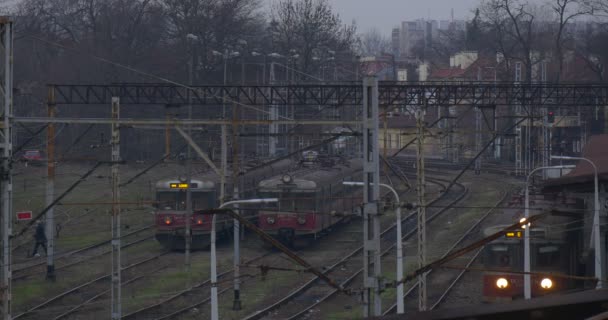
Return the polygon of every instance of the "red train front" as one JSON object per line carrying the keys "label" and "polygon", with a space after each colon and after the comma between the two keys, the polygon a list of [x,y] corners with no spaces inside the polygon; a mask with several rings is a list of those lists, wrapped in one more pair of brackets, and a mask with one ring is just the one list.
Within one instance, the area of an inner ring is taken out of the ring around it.
{"label": "red train front", "polygon": [[[486,246],[483,257],[483,263],[485,271],[483,278],[483,296],[485,301],[511,300],[523,297],[524,289],[523,261],[524,257],[523,246],[523,230],[506,232],[504,237],[496,240]],[[548,235],[546,226],[531,227],[530,233],[531,271],[531,296],[540,296],[567,289],[572,287],[573,282],[561,276],[571,274],[571,244],[565,238],[563,234],[556,233]],[[494,233],[507,226],[488,227],[484,232],[486,236]]]}
{"label": "red train front", "polygon": [[266,209],[258,212],[258,224],[261,229],[285,243],[291,246],[300,246],[319,236],[322,232],[344,220],[344,215],[350,215],[355,207],[361,203],[360,188],[341,185],[343,181],[361,181],[361,170],[360,161],[353,160],[340,164],[334,165],[330,168],[325,167],[313,168],[305,167],[261,181],[258,185],[258,196],[266,198],[279,198],[279,203],[267,205]]}
{"label": "red train front", "polygon": [[[171,249],[183,249],[185,245],[186,205],[186,199],[188,187],[188,183],[182,180],[170,179],[157,182],[156,187],[156,194],[157,208],[155,212],[156,238],[164,247]],[[213,181],[192,180],[190,186],[193,212],[217,207],[216,187]],[[192,215],[191,219],[192,241],[192,249],[207,247],[209,241],[209,232],[211,225],[211,215],[197,213]],[[218,223],[218,230],[222,230],[221,224]]]}

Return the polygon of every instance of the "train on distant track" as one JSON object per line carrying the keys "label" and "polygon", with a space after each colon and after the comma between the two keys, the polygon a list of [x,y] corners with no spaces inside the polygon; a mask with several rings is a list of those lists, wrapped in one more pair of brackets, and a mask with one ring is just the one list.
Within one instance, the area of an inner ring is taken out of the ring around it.
{"label": "train on distant track", "polygon": [[[154,221],[156,230],[155,236],[161,245],[169,249],[184,249],[185,245],[186,207],[187,190],[190,189],[193,212],[191,219],[191,226],[192,248],[197,249],[205,248],[210,244],[211,214],[205,214],[205,210],[218,208],[220,204],[219,198],[220,194],[220,178],[213,172],[209,172],[203,175],[192,179],[189,186],[186,178],[171,178],[158,181],[155,186],[155,202]],[[241,195],[245,197],[251,197],[255,195],[257,183],[261,180],[288,170],[296,163],[288,158],[255,170],[241,177]],[[226,236],[232,232],[232,219],[221,216],[216,218],[216,228],[219,237]],[[241,214],[253,220],[256,216],[254,211],[244,209]],[[231,196],[232,184],[226,184],[226,189]]]}
{"label": "train on distant track", "polygon": [[294,247],[300,247],[306,245],[340,223],[345,221],[357,210],[362,201],[362,187],[343,185],[342,181],[362,181],[362,164],[360,160],[339,159],[339,161],[319,162],[311,161],[307,164],[279,175],[260,181],[258,185],[258,196],[266,198],[279,198],[278,202],[274,204],[268,204],[262,209],[258,211],[258,224],[260,229],[287,245]]}
{"label": "train on distant track", "polygon": [[[530,225],[530,251],[531,293],[532,297],[541,296],[571,289],[583,285],[565,276],[577,274],[579,267],[576,253],[580,248],[579,234],[572,216],[551,214]],[[490,302],[518,299],[524,297],[524,248],[523,244],[524,234],[524,229],[505,232],[502,237],[485,246],[482,258],[482,263],[485,271],[483,275],[483,301]],[[507,224],[488,227],[483,232],[486,237],[507,228]],[[568,207],[564,203],[563,208]],[[513,219],[519,219],[518,215]]]}

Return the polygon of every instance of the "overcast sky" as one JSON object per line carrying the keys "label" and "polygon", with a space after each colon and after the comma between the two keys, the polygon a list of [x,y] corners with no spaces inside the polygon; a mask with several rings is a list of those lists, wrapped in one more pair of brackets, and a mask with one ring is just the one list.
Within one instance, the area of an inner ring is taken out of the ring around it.
{"label": "overcast sky", "polygon": [[[450,20],[452,7],[454,10],[454,15],[455,19],[461,19],[474,16],[471,12],[481,0],[329,0],[335,10],[341,17],[344,22],[349,23],[355,19],[359,32],[364,32],[374,27],[381,31],[384,35],[389,36],[392,28],[398,26],[401,21],[430,17],[439,20]],[[263,0],[267,3],[271,3],[278,0]]]}

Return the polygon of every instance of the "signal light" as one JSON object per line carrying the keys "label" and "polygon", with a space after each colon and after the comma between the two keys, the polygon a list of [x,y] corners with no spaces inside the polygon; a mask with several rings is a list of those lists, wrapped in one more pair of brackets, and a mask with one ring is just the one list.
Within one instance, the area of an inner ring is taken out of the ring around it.
{"label": "signal light", "polygon": [[547,123],[552,124],[555,122],[555,113],[551,111],[549,113],[548,111],[547,118]]}

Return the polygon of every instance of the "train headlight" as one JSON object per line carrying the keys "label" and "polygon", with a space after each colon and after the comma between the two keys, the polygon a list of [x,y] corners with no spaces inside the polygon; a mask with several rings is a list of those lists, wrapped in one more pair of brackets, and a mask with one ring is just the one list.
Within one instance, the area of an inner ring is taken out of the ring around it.
{"label": "train headlight", "polygon": [[297,222],[301,225],[304,225],[306,222],[306,217],[302,216],[301,216],[297,218]]}
{"label": "train headlight", "polygon": [[199,225],[203,225],[203,219],[200,217],[196,219],[196,224]]}
{"label": "train headlight", "polygon": [[171,225],[173,221],[172,217],[170,216],[166,216],[165,215],[164,220],[165,225]]}
{"label": "train headlight", "polygon": [[509,283],[507,279],[503,278],[498,278],[496,282],[496,287],[499,289],[506,289],[509,285]]}
{"label": "train headlight", "polygon": [[521,226],[522,229],[526,229],[526,228],[531,226],[531,224],[529,221],[526,225],[527,218],[523,217],[524,218],[521,218],[519,222],[520,222]]}
{"label": "train headlight", "polygon": [[552,288],[553,287],[553,283],[551,279],[549,278],[543,278],[540,284],[542,289],[548,290]]}
{"label": "train headlight", "polygon": [[271,216],[270,216],[266,218],[267,223],[270,224],[274,224],[275,222],[275,218]]}

